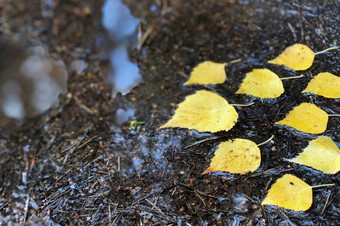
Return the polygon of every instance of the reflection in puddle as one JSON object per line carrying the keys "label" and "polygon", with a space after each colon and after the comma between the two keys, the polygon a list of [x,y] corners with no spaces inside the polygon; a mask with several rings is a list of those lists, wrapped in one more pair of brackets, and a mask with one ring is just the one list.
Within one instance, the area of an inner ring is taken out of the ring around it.
{"label": "reflection in puddle", "polygon": [[121,108],[116,111],[115,120],[116,124],[120,126],[121,125],[129,120],[129,118],[133,116],[134,114],[134,110],[131,108],[127,108],[129,109],[125,110]]}
{"label": "reflection in puddle", "polygon": [[234,198],[234,209],[241,211],[246,212],[248,211],[249,201],[246,197],[245,195],[241,194],[236,194],[236,196]]}
{"label": "reflection in puddle", "polygon": [[164,131],[164,132],[155,134],[155,136],[149,136],[146,134],[140,134],[139,136],[132,139],[126,139],[124,134],[116,133],[112,136],[112,148],[114,148],[115,155],[119,156],[119,171],[126,177],[133,177],[137,174],[142,175],[148,174],[150,176],[158,176],[161,174],[173,174],[174,172],[173,163],[169,162],[168,160],[175,152],[183,149],[182,144],[182,140],[183,134],[175,136],[172,133]]}
{"label": "reflection in puddle", "polygon": [[0,70],[0,125],[6,124],[9,117],[19,120],[36,115],[45,111],[51,107],[58,104],[58,98],[59,94],[66,91],[67,72],[63,63],[50,59],[44,48],[40,46],[33,47],[26,51],[20,48],[18,43],[9,39],[5,39],[0,40],[0,45],[2,52],[0,57],[3,64]]}
{"label": "reflection in puddle", "polygon": [[143,166],[144,160],[140,158],[136,157],[134,157],[133,160],[133,165],[135,169],[135,170],[140,171],[141,171],[141,170]]}
{"label": "reflection in puddle", "polygon": [[110,56],[111,65],[113,69],[107,78],[108,83],[113,84],[113,93],[114,95],[119,92],[125,95],[134,87],[140,83],[142,79],[137,64],[131,62],[128,55],[128,48],[131,43],[131,38],[136,38],[136,30],[139,23],[139,20],[133,17],[129,9],[123,4],[121,0],[106,0],[102,10],[103,14],[102,22],[104,27],[108,31],[108,35],[111,43],[110,46],[114,46],[116,48],[111,51]]}
{"label": "reflection in puddle", "polygon": [[110,36],[114,41],[119,42],[121,41],[135,32],[138,24],[139,20],[133,17],[130,12],[129,8],[124,5],[121,0],[106,0],[105,4],[104,4],[102,12],[103,12],[103,17],[102,22],[104,26],[108,31]]}
{"label": "reflection in puddle", "polygon": [[81,60],[74,60],[71,64],[70,66],[72,71],[79,72],[80,72],[84,71],[87,67],[87,65],[85,61]]}
{"label": "reflection in puddle", "polygon": [[137,65],[129,60],[127,49],[123,47],[120,47],[112,51],[111,56],[111,63],[113,67],[113,72],[108,76],[107,81],[114,86],[114,91],[116,92],[120,92],[124,95],[128,93],[135,86],[141,82],[141,75],[139,74],[139,70]]}

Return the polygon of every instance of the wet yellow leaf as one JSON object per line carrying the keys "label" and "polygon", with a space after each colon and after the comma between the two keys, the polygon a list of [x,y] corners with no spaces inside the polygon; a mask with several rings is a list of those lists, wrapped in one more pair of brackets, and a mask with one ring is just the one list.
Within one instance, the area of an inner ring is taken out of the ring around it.
{"label": "wet yellow leaf", "polygon": [[311,206],[313,201],[312,187],[300,179],[295,176],[290,174],[286,174],[275,182],[269,190],[267,196],[260,205],[274,205],[288,209],[296,211],[304,211],[308,210]]}
{"label": "wet yellow leaf", "polygon": [[185,100],[181,103],[179,105],[172,119],[160,128],[173,127],[178,127],[183,128],[194,129],[200,132],[209,132],[228,131],[237,123],[238,115],[233,106],[229,105],[227,101],[222,97],[212,92],[204,90],[200,90],[202,91],[198,91],[194,94],[187,96]]}
{"label": "wet yellow leaf", "polygon": [[215,152],[215,154],[211,161],[210,166],[202,173],[205,174],[209,172],[222,171],[237,174],[244,174],[255,171],[259,166],[261,162],[261,155],[260,150],[257,145],[257,144],[249,140],[243,139],[236,139],[220,143],[218,148]]}
{"label": "wet yellow leaf", "polygon": [[217,63],[209,61],[204,61],[206,62],[201,63],[195,67],[191,73],[189,80],[184,83],[184,85],[195,84],[199,84],[203,85],[208,84],[220,84],[225,82],[226,78],[225,67],[226,63]]}
{"label": "wet yellow leaf", "polygon": [[313,104],[307,103],[302,103],[289,112],[287,116],[282,120],[278,122],[274,123],[276,124],[280,124],[289,126],[294,128],[297,130],[308,133],[314,134],[318,134],[322,133],[326,130],[328,121],[328,117],[327,113],[320,109],[320,108]]}
{"label": "wet yellow leaf", "polygon": [[329,98],[340,98],[340,77],[337,76],[327,72],[323,72],[325,73],[320,73],[313,78],[309,83],[306,89],[302,91],[302,93],[306,93],[308,92],[312,93]]}
{"label": "wet yellow leaf", "polygon": [[280,96],[284,91],[283,85],[282,82],[278,76],[274,73],[268,69],[254,69],[254,70],[246,74],[246,76],[237,92],[235,93],[240,94],[246,94],[262,98],[275,98]]}
{"label": "wet yellow leaf", "polygon": [[301,44],[294,44],[294,45],[287,47],[279,56],[272,60],[268,61],[268,63],[274,64],[283,65],[294,70],[305,70],[309,68],[313,63],[315,54],[308,46]]}
{"label": "wet yellow leaf", "polygon": [[308,146],[304,150],[303,152],[299,154],[296,158],[288,159],[288,161],[308,166],[321,171],[325,173],[332,174],[339,172],[340,168],[340,151],[336,144],[335,144],[331,138],[325,136],[321,136],[316,139],[310,142]]}

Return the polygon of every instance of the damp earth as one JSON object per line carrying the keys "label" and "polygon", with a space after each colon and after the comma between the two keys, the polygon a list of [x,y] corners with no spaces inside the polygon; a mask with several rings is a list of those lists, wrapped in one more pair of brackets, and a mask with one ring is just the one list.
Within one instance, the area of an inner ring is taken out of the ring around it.
{"label": "damp earth", "polygon": [[[266,64],[286,47],[295,43],[304,43],[316,52],[332,46],[339,46],[339,2],[335,0],[290,1],[226,0],[222,1],[138,0],[72,0],[32,1],[0,1],[0,76],[1,96],[0,165],[0,224],[55,225],[296,225],[340,225],[340,177],[288,162],[283,159],[295,157],[315,136],[274,124],[295,106],[303,102],[315,103],[329,114],[340,114],[340,101],[309,94],[301,94],[311,77],[321,72],[329,72],[339,76],[340,49],[317,55],[311,68],[299,73],[281,66]],[[255,103],[246,107],[236,107],[240,119],[231,131],[213,134],[178,128],[158,129],[173,116],[177,105],[188,95],[200,89],[211,90],[226,98],[230,103]],[[219,142],[235,138],[244,138],[260,143],[273,135],[275,139],[261,146],[262,163],[255,172],[244,175],[221,173],[202,174],[208,166]],[[297,212],[274,206],[260,206],[270,187],[284,173],[294,174],[310,185],[332,184],[336,186],[313,188],[313,204],[307,212]],[[285,93],[276,99],[266,100],[235,94],[245,74],[254,68],[269,68],[281,77],[306,75],[302,78],[284,81]],[[182,86],[193,68],[202,61],[229,62],[237,59],[241,61],[226,67],[227,80],[224,84],[213,86]],[[340,117],[330,117],[325,135],[333,139],[340,147]],[[51,93],[54,86],[58,90],[49,100],[44,92]]]}

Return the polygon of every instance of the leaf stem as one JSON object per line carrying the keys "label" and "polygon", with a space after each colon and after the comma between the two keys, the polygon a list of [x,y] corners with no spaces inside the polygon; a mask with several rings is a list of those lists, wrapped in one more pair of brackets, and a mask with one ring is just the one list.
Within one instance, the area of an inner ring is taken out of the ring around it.
{"label": "leaf stem", "polygon": [[231,61],[225,64],[231,64],[236,63],[241,61],[240,57],[239,59],[236,59]]}
{"label": "leaf stem", "polygon": [[252,102],[248,104],[229,104],[229,105],[238,107],[238,106],[242,107],[243,106],[250,106],[254,104],[254,102]]}
{"label": "leaf stem", "polygon": [[340,117],[340,114],[330,114],[327,116],[332,117]]}
{"label": "leaf stem", "polygon": [[340,47],[334,46],[336,47],[331,47],[321,51],[315,53],[314,55],[316,55],[324,53],[329,51],[332,50],[338,49]]}
{"label": "leaf stem", "polygon": [[274,137],[274,136],[273,134],[270,138],[263,142],[259,144],[256,145],[259,146],[260,146],[265,144],[272,140]]}
{"label": "leaf stem", "polygon": [[312,188],[317,188],[329,186],[333,186],[336,184],[323,184],[319,185],[309,186]]}
{"label": "leaf stem", "polygon": [[288,77],[280,78],[280,80],[287,80],[291,79],[300,78],[304,76],[304,74],[302,74],[298,76],[294,76]]}

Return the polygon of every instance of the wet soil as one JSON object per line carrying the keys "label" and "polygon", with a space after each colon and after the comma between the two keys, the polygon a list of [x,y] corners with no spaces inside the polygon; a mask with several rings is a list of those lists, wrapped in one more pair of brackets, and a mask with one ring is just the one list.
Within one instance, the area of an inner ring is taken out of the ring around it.
{"label": "wet soil", "polygon": [[[282,77],[299,75],[299,73],[280,66],[269,65],[265,62],[276,56],[286,47],[295,43],[304,43],[316,52],[339,43],[339,2],[335,0],[321,1],[187,1],[125,1],[135,16],[141,19],[141,29],[151,31],[141,50],[131,49],[130,56],[138,65],[144,81],[126,95],[111,96],[112,87],[106,83],[106,63],[100,59],[101,49],[96,46],[96,38],[104,32],[100,25],[102,1],[55,1],[52,18],[41,13],[41,1],[0,3],[0,11],[6,20],[1,25],[3,34],[15,36],[30,43],[41,43],[47,47],[52,57],[63,60],[68,67],[74,59],[83,59],[89,66],[84,72],[70,72],[68,82],[68,93],[60,96],[59,106],[18,126],[13,124],[1,129],[0,138],[0,223],[40,224],[47,223],[60,224],[169,225],[173,224],[208,225],[340,225],[340,174],[327,175],[310,168],[287,162],[283,159],[295,156],[316,136],[273,125],[295,106],[303,102],[315,103],[328,113],[340,113],[340,99],[328,99],[313,95],[300,93],[314,74],[326,71],[339,75],[340,49],[317,56],[311,69],[303,72],[305,76],[300,79],[284,81],[285,93],[277,99],[265,100],[234,94],[246,73],[254,68],[269,68]],[[199,133],[182,129],[157,129],[172,117],[177,104],[187,95],[200,89],[208,89],[220,94],[232,103],[255,103],[250,107],[237,107],[239,121],[231,131],[217,134]],[[201,174],[207,167],[219,142],[234,138],[246,138],[258,143],[267,139],[274,134],[273,141],[261,146],[262,163],[259,169],[253,173],[245,175],[235,175],[224,173]],[[294,174],[311,185],[335,183],[336,186],[313,189],[314,200],[311,208],[305,212],[296,212],[273,206],[260,206],[272,183],[286,173]],[[194,66],[203,61],[226,62],[241,58],[239,63],[226,67],[227,83],[215,86],[182,86]],[[131,105],[136,113],[132,118],[146,123],[131,129],[128,121],[122,125],[115,124],[115,113],[118,108],[128,109]],[[340,118],[330,117],[327,129],[323,135],[328,135],[340,146]]]}

